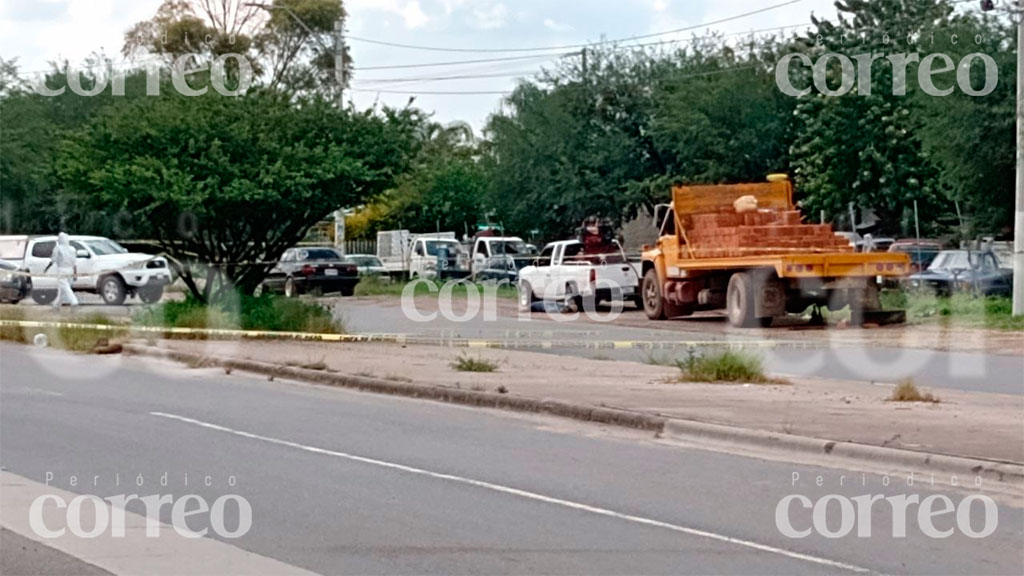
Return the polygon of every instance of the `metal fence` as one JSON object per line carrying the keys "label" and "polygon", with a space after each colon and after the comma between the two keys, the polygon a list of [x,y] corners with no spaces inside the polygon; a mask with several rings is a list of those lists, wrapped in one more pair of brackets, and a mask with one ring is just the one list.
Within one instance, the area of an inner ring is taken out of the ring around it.
{"label": "metal fence", "polygon": [[377,243],[375,239],[362,239],[358,240],[345,240],[345,254],[368,254],[375,255],[376,253]]}

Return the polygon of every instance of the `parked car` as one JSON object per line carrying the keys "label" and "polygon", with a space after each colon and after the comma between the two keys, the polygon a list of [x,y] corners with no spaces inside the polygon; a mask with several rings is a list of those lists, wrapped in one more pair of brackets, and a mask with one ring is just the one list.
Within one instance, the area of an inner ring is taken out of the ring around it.
{"label": "parked car", "polygon": [[343,296],[352,296],[359,281],[359,277],[357,265],[347,261],[332,247],[297,247],[286,250],[268,276],[260,285],[259,292],[270,292],[281,293],[288,297],[296,297],[301,294],[307,293],[317,296],[338,291]]}
{"label": "parked car", "polygon": [[32,290],[32,282],[27,270],[21,269],[14,263],[4,260],[0,260],[0,302],[5,303],[16,304],[25,298],[28,297]]}
{"label": "parked car", "polygon": [[617,242],[614,243],[615,253],[588,253],[585,244],[577,240],[548,243],[533,265],[523,268],[519,274],[519,307],[524,310],[530,309],[535,300],[549,300],[562,302],[579,310],[584,299],[591,298],[597,301],[628,300],[641,309],[643,305],[639,292],[639,279]]}
{"label": "parked car", "polygon": [[983,295],[1010,295],[1013,281],[1013,270],[1001,268],[995,254],[990,251],[944,250],[939,253],[926,270],[910,276],[909,281],[912,287],[929,289],[940,295],[949,295],[955,292],[968,292]]}
{"label": "parked car", "polygon": [[[75,235],[68,238],[76,253],[77,276],[72,280],[72,290],[99,294],[107,305],[121,305],[129,297],[138,296],[144,303],[155,303],[162,298],[165,286],[171,282],[172,278],[166,259],[142,253],[131,253],[114,241],[104,237]],[[33,287],[31,295],[37,304],[49,304],[57,297],[57,278],[47,271],[57,236],[38,236],[27,240],[23,266],[31,273]]]}
{"label": "parked car", "polygon": [[355,264],[357,266],[358,274],[361,278],[372,277],[386,280],[391,278],[389,271],[382,262],[376,255],[362,254],[345,255],[345,261]]}
{"label": "parked car", "polygon": [[901,239],[896,241],[887,249],[891,253],[899,252],[908,254],[911,259],[911,270],[913,274],[927,269],[943,249],[943,242],[936,240]]}

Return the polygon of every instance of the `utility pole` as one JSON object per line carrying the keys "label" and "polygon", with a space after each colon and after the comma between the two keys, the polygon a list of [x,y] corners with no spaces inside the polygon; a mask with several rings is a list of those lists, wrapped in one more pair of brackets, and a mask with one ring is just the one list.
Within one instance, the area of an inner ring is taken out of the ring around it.
{"label": "utility pole", "polygon": [[1012,315],[1017,316],[1024,316],[1024,0],[1018,0],[1017,5],[1018,9],[1014,15],[1017,21],[1018,32],[1017,93],[1016,109],[1017,147],[1015,217],[1013,267],[1014,267],[1013,286]]}
{"label": "utility pole", "polygon": [[581,64],[582,78],[585,83],[588,76],[588,59],[587,48],[584,47],[581,51]]}
{"label": "utility pole", "polygon": [[339,109],[344,109],[344,91],[347,81],[347,73],[345,68],[344,55],[345,51],[344,32],[344,17],[342,14],[335,23],[334,29],[335,35],[335,74],[338,85],[338,105]]}

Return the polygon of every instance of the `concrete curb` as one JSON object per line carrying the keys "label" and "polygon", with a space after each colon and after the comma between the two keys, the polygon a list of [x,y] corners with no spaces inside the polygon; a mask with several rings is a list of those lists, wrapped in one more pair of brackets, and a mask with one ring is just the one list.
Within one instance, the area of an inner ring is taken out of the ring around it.
{"label": "concrete curb", "polygon": [[585,421],[656,432],[664,437],[696,444],[703,443],[753,447],[818,457],[828,460],[860,461],[875,466],[883,465],[956,476],[966,483],[979,476],[988,481],[1013,485],[1024,489],[1024,465],[814,438],[689,420],[675,419],[650,414],[513,395],[393,381],[285,366],[249,360],[212,358],[190,353],[133,344],[124,344],[124,353],[162,358],[189,363],[202,362],[211,367],[220,367],[376,393],[434,400],[463,405],[545,414]]}
{"label": "concrete curb", "polygon": [[1024,466],[1017,464],[870,445],[851,442],[830,440],[686,420],[668,419],[662,433],[666,437],[693,442],[700,441],[724,444],[752,446],[772,450],[794,452],[829,459],[864,462],[876,466],[880,465],[898,467],[916,471],[924,471],[959,477],[959,481],[967,485],[979,476],[985,480],[1024,487]]}
{"label": "concrete curb", "polygon": [[124,352],[128,354],[157,357],[190,363],[201,362],[211,367],[223,367],[283,378],[290,378],[325,385],[342,387],[377,393],[427,399],[472,406],[547,414],[585,421],[659,432],[663,430],[667,418],[646,414],[600,407],[574,404],[561,401],[429,385],[400,382],[293,367],[248,360],[212,358],[189,353],[133,344],[124,344]]}

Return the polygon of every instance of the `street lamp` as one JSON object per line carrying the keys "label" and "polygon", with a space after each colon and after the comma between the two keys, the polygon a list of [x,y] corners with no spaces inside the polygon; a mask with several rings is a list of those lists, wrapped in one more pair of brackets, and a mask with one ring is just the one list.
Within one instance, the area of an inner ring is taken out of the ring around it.
{"label": "street lamp", "polygon": [[289,14],[303,29],[309,35],[315,39],[326,52],[335,52],[335,76],[338,86],[338,109],[344,108],[344,90],[346,77],[344,65],[344,37],[343,16],[339,17],[334,26],[335,40],[335,46],[333,50],[324,44],[308,25],[292,10],[286,6],[249,2],[245,6],[254,7],[266,10],[282,10]]}

